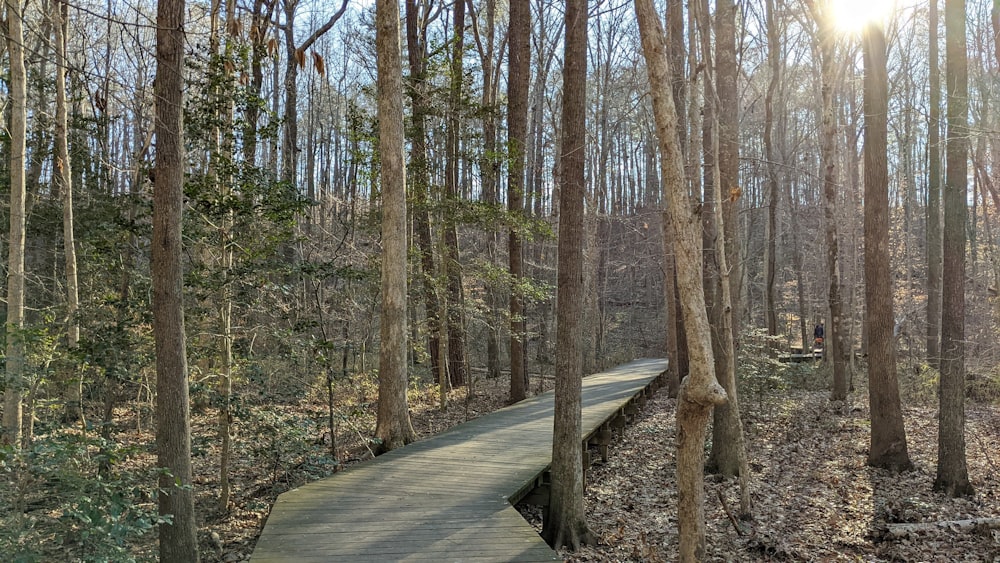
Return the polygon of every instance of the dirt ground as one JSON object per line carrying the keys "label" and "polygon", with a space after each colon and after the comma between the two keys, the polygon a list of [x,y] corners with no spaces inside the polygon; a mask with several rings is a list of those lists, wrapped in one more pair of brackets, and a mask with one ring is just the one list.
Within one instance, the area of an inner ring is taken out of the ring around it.
{"label": "dirt ground", "polygon": [[[739,533],[726,513],[739,507],[737,482],[706,476],[707,561],[1000,561],[1000,531],[939,531],[898,539],[886,539],[887,523],[943,521],[1000,517],[1000,476],[996,463],[1000,453],[1000,409],[979,403],[968,404],[967,443],[969,472],[977,494],[969,499],[950,499],[932,491],[937,451],[936,405],[928,399],[904,401],[909,452],[916,469],[898,476],[866,466],[869,428],[866,390],[855,391],[846,404],[831,404],[825,391],[786,389],[743,403],[744,417],[751,475],[752,520],[739,523]],[[586,503],[589,523],[598,543],[575,553],[561,553],[569,561],[675,561],[677,542],[675,467],[675,401],[661,391],[633,424],[615,439],[608,462],[595,464],[589,471]],[[198,469],[204,486],[199,505],[207,517],[202,528],[204,561],[246,561],[275,495],[313,476],[293,466],[278,478],[262,476],[260,468],[237,466],[235,504],[227,516],[210,510],[212,477],[208,467]],[[462,390],[452,393],[447,413],[436,408],[434,396],[415,397],[413,421],[418,431],[425,436],[502,406],[507,390],[502,380],[477,380],[474,398],[466,401]],[[367,457],[359,428],[345,429],[339,439],[353,460]],[[528,506],[522,511],[539,526],[538,511]],[[315,437],[320,450],[330,437],[321,434]]]}

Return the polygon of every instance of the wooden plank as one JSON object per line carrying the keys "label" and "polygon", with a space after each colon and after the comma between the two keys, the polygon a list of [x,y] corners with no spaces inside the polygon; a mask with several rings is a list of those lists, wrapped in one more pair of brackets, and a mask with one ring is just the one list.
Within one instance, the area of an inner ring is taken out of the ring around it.
{"label": "wooden plank", "polygon": [[[552,421],[552,395],[551,391],[455,427],[437,435],[281,495],[272,510],[252,556],[254,563],[281,561],[550,561],[559,559],[507,501],[525,495],[537,486],[551,461]],[[647,396],[666,364],[664,360],[641,360],[583,379],[583,432],[585,440],[609,441],[610,430],[619,421],[626,406]]]}

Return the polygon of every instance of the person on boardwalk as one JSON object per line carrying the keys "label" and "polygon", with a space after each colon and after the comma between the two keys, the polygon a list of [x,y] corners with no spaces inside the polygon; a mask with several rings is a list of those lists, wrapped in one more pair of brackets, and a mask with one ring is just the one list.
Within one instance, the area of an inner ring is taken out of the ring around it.
{"label": "person on boardwalk", "polygon": [[825,335],[825,330],[824,321],[821,319],[814,329],[814,348],[822,349],[824,341]]}

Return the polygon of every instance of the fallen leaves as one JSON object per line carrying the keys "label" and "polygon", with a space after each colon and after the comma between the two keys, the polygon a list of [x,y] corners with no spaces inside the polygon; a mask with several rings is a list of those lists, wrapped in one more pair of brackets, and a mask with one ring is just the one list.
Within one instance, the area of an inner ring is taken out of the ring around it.
{"label": "fallen leaves", "polygon": [[[931,535],[888,541],[881,532],[889,522],[922,522],[1000,516],[1000,483],[993,460],[1000,445],[995,429],[1000,427],[1000,412],[995,406],[977,405],[968,408],[968,433],[976,438],[969,441],[968,463],[977,494],[973,499],[950,499],[933,492],[937,448],[936,404],[912,404],[905,409],[910,452],[917,469],[899,476],[866,466],[869,429],[867,402],[864,389],[853,394],[848,405],[830,404],[827,392],[788,390],[772,398],[781,405],[745,414],[754,514],[754,521],[740,523],[750,532],[739,538],[719,501],[718,494],[731,506],[739,506],[736,481],[706,479],[707,561],[1000,561],[1000,532],[968,533],[945,529]],[[563,555],[572,562],[674,560],[677,548],[676,491],[674,480],[674,401],[659,393],[634,425],[613,442],[609,462],[590,469],[586,497],[589,523],[601,544]]]}

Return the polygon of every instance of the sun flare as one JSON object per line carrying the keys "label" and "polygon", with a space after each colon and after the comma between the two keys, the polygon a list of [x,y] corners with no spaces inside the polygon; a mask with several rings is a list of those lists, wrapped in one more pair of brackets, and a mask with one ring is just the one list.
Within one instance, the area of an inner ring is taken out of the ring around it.
{"label": "sun flare", "polygon": [[860,32],[868,22],[885,22],[891,14],[896,4],[895,0],[830,0],[835,26],[843,32],[854,33]]}

